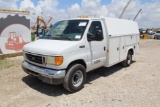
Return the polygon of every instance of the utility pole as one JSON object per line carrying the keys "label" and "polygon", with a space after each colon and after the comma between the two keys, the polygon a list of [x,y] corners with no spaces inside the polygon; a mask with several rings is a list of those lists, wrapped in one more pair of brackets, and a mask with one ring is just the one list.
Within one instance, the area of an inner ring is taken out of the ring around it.
{"label": "utility pole", "polygon": [[39,15],[37,18],[37,31],[36,29],[37,38],[39,35],[39,26],[40,28],[39,19]]}
{"label": "utility pole", "polygon": [[141,8],[133,20],[134,22],[135,20],[139,14],[142,10]]}
{"label": "utility pole", "polygon": [[130,4],[131,0],[129,0],[127,4],[124,8],[120,16],[118,17],[121,19],[125,11],[129,4]]}

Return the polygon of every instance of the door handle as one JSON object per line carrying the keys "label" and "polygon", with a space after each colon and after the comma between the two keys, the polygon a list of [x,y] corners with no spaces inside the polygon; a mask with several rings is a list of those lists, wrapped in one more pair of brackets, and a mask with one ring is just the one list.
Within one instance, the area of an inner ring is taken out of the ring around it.
{"label": "door handle", "polygon": [[79,48],[85,48],[85,45],[81,45],[83,46],[79,46]]}
{"label": "door handle", "polygon": [[119,47],[118,46],[117,51],[119,51]]}
{"label": "door handle", "polygon": [[104,45],[104,51],[106,51],[106,47]]}

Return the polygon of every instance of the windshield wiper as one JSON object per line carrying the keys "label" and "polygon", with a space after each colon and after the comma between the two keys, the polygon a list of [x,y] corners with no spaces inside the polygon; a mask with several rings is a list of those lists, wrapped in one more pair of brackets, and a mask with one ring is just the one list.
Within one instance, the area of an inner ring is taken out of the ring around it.
{"label": "windshield wiper", "polygon": [[65,39],[73,41],[75,39],[69,38],[69,37],[62,34],[57,35],[55,36],[60,36],[59,40],[60,39]]}
{"label": "windshield wiper", "polygon": [[49,39],[58,40],[60,38],[55,37],[51,37],[51,35],[46,35],[43,37],[39,39]]}
{"label": "windshield wiper", "polygon": [[63,38],[73,41],[75,39],[70,38],[66,36],[63,36]]}

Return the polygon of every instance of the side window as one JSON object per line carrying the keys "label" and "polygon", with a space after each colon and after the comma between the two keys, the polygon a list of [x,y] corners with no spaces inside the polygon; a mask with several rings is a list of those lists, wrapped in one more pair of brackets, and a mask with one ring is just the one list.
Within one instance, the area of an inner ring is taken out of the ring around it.
{"label": "side window", "polygon": [[[92,38],[98,38],[97,32],[101,34],[100,35],[104,36],[103,35],[102,26],[100,21],[93,21],[91,24],[90,28],[89,29],[88,33],[92,35]],[[103,38],[102,39],[103,41]]]}

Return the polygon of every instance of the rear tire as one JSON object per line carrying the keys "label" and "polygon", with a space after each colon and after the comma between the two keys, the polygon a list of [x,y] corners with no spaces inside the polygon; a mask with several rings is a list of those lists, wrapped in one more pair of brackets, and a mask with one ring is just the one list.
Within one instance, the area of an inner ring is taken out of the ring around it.
{"label": "rear tire", "polygon": [[63,84],[64,88],[71,92],[75,92],[81,90],[83,88],[86,78],[86,71],[84,67],[85,66],[83,66],[80,64],[75,64],[71,66],[68,71],[65,77]]}
{"label": "rear tire", "polygon": [[128,53],[126,60],[123,61],[122,64],[124,67],[129,67],[132,61],[132,54],[133,53],[129,52]]}

